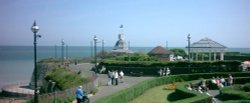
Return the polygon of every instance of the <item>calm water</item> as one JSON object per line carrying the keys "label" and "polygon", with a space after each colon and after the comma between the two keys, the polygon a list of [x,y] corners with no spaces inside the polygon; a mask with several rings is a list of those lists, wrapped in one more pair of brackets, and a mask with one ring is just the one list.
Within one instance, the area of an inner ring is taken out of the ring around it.
{"label": "calm water", "polygon": [[[29,82],[33,71],[34,66],[33,63],[33,46],[0,46],[0,88],[6,85],[21,82]],[[38,60],[46,58],[57,57],[61,57],[61,47],[57,46],[58,47],[52,46],[41,46],[37,48],[37,56]],[[68,48],[68,53],[67,53],[69,58],[80,57],[89,57],[92,55],[90,47],[71,46],[69,47]],[[131,47],[131,51],[132,50],[136,52],[146,53],[150,51],[153,47]],[[229,48],[228,47],[227,52],[235,52],[250,53],[250,48]],[[105,47],[105,50],[110,50],[113,48],[111,47]],[[97,50],[100,51],[102,47],[98,47]],[[65,48],[65,57],[66,55],[66,46]]]}

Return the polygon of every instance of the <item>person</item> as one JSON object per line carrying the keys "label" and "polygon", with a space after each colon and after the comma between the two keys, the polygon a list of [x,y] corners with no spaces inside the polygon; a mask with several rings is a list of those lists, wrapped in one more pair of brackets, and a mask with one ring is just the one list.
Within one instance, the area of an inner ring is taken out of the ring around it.
{"label": "person", "polygon": [[115,73],[114,75],[114,70],[112,70],[111,73],[111,85],[114,85],[114,77]]}
{"label": "person", "polygon": [[220,81],[225,87],[226,85],[226,84],[225,80],[223,76],[221,76]]}
{"label": "person", "polygon": [[229,74],[228,79],[228,83],[227,83],[229,86],[233,84],[233,78],[231,74]]}
{"label": "person", "polygon": [[122,70],[121,69],[119,73],[120,77],[121,83],[123,83],[123,80],[124,74]]}
{"label": "person", "polygon": [[118,70],[115,70],[114,75],[115,85],[118,85],[118,79],[119,75],[117,71]]}
{"label": "person", "polygon": [[161,77],[162,75],[163,70],[161,68],[158,72]]}
{"label": "person", "polygon": [[84,94],[84,89],[83,91],[82,86],[79,86],[76,91],[76,95],[77,103],[79,103],[83,100]]}
{"label": "person", "polygon": [[214,78],[213,76],[211,81],[213,84],[217,84],[216,81],[215,76]]}
{"label": "person", "polygon": [[189,90],[192,90],[192,88],[190,84],[189,84],[187,86],[186,84],[186,88]]}
{"label": "person", "polygon": [[167,70],[166,76],[170,75],[170,69],[168,67]]}
{"label": "person", "polygon": [[203,80],[201,81],[199,86],[201,87],[203,91],[208,91],[209,89],[206,84],[206,80]]}
{"label": "person", "polygon": [[112,79],[111,80],[112,76],[112,73],[109,69],[108,72],[108,86],[112,84],[111,83]]}

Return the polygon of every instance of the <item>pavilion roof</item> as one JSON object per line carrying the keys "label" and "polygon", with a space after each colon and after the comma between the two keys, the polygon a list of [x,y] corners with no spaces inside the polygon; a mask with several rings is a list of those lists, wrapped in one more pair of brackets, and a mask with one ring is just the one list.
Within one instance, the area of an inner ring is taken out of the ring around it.
{"label": "pavilion roof", "polygon": [[161,54],[170,54],[170,52],[164,48],[160,46],[156,46],[158,47],[153,48],[148,54],[152,55]]}
{"label": "pavilion roof", "polygon": [[219,43],[208,38],[204,38],[199,41],[195,42],[190,45],[190,48],[225,48],[227,47]]}

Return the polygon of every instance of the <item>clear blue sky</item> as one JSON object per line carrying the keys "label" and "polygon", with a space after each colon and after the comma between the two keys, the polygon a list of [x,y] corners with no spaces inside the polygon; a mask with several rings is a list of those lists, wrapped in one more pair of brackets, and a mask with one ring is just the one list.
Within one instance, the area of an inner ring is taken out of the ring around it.
{"label": "clear blue sky", "polygon": [[93,35],[96,34],[99,40],[105,40],[107,46],[113,46],[117,40],[117,36],[120,31],[119,27],[122,23],[124,26],[125,39],[130,41],[131,46],[155,46],[159,45],[164,46],[167,40],[170,47],[183,47],[187,45],[187,36],[189,32],[191,35],[191,42],[194,42],[206,37],[216,41],[228,47],[250,47],[250,0],[0,0],[0,45],[33,45],[33,34],[30,29],[35,19],[40,29],[39,34],[41,34],[42,38],[38,40],[38,45],[59,45],[62,38],[68,45],[83,46],[88,46],[93,38]]}

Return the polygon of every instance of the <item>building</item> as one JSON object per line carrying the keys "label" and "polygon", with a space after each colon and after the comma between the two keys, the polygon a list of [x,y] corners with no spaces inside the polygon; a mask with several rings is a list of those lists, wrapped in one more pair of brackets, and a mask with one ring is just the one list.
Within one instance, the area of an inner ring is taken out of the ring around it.
{"label": "building", "polygon": [[[212,54],[213,52],[213,57],[214,61],[217,60],[217,55],[216,55],[218,51],[220,54],[220,59],[218,60],[224,60],[224,52],[226,48],[227,47],[217,42],[212,40],[213,39],[205,38],[204,38],[199,41],[195,42],[190,45],[190,50],[191,58],[194,60],[198,61],[199,59],[198,60],[199,53],[209,53],[208,57],[210,62],[212,59]],[[201,55],[203,59],[203,57],[205,55]],[[185,47],[188,48],[188,47],[189,46]]]}
{"label": "building", "polygon": [[159,58],[161,62],[162,61],[169,61],[170,59],[170,53],[171,55],[170,51],[169,51],[164,48],[160,46],[158,46],[154,48],[148,53],[149,56],[153,56]]}
{"label": "building", "polygon": [[123,53],[132,53],[132,51],[128,49],[130,48],[126,45],[128,44],[126,43],[124,34],[122,33],[123,25],[120,26],[121,31],[118,35],[118,40],[115,44],[111,52],[116,53],[120,53],[118,54]]}

